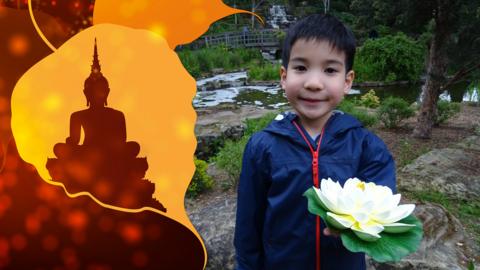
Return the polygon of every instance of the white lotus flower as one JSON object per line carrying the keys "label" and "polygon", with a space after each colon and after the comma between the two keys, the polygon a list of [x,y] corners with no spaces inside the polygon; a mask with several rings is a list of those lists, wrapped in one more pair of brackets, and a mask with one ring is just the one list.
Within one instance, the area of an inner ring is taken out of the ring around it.
{"label": "white lotus flower", "polygon": [[415,208],[415,204],[409,204],[399,205],[401,195],[392,193],[391,189],[385,186],[381,186],[371,182],[364,182],[356,178],[351,178],[347,180],[343,188],[339,183],[329,179],[322,179],[320,189],[314,187],[319,202],[323,208],[327,209],[327,222],[338,229],[351,229],[360,238],[366,241],[375,241],[381,237],[379,234],[383,231],[390,233],[399,233],[407,231],[415,225],[396,222],[410,215]]}

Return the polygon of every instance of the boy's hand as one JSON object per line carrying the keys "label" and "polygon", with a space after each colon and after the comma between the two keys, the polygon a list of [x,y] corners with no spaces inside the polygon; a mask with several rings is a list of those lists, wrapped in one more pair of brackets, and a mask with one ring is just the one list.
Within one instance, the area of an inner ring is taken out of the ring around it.
{"label": "boy's hand", "polygon": [[340,232],[336,230],[328,228],[325,228],[323,231],[324,235],[329,236],[339,237],[340,236]]}

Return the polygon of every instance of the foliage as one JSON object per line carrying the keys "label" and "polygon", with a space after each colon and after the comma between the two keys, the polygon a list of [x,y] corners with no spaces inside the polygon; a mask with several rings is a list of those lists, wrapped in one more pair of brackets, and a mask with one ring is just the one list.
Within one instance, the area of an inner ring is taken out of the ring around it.
{"label": "foliage", "polygon": [[275,118],[276,114],[274,113],[268,113],[263,116],[259,118],[250,118],[245,120],[245,126],[244,137],[246,137],[250,138],[254,133],[259,131],[263,129]]}
{"label": "foliage", "polygon": [[394,157],[398,168],[401,168],[411,163],[417,158],[422,155],[428,152],[430,150],[425,146],[420,146],[416,145],[409,140],[404,140],[400,141],[400,147],[398,156]]}
{"label": "foliage", "polygon": [[198,77],[201,75],[201,71],[200,64],[198,56],[194,54],[195,53],[189,50],[185,50],[178,53],[178,54],[183,65],[187,70],[190,74],[190,75],[194,77]]}
{"label": "foliage", "polygon": [[393,128],[397,127],[401,121],[414,115],[414,110],[410,107],[406,101],[400,98],[394,97],[389,97],[384,100],[381,104],[377,113],[379,120],[383,123],[385,127],[389,128]]}
{"label": "foliage", "polygon": [[226,141],[225,144],[219,151],[212,161],[216,162],[217,166],[225,171],[229,176],[229,182],[225,184],[225,188],[229,188],[237,185],[241,170],[243,153],[246,145],[251,136],[255,133],[263,129],[272,121],[275,116],[272,112],[262,117],[254,119],[249,119],[245,120],[245,130],[244,134],[241,139],[237,141],[229,140]]}
{"label": "foliage", "polygon": [[362,81],[390,81],[405,80],[413,82],[418,80],[423,69],[424,63],[424,58],[425,49],[423,45],[408,37],[402,33],[397,33],[396,35],[375,39],[370,39],[366,40],[362,47],[360,47],[356,56],[354,70],[356,70],[357,80]]}
{"label": "foliage", "polygon": [[246,137],[242,137],[240,140],[236,141],[231,140],[227,140],[224,145],[213,159],[213,160],[219,168],[224,170],[228,174],[229,178],[228,184],[227,182],[224,188],[228,188],[236,185],[238,181],[240,174],[242,163],[243,152],[245,147],[248,140]]}
{"label": "foliage", "polygon": [[377,108],[380,104],[380,100],[373,89],[370,90],[360,98],[361,102],[362,105],[369,108]]}
{"label": "foliage", "polygon": [[351,115],[358,119],[365,127],[369,127],[372,126],[377,123],[378,119],[375,115],[371,115],[364,109],[359,108],[355,107],[355,104],[351,101],[344,99],[337,107],[338,110],[342,111]]}
{"label": "foliage", "polygon": [[280,64],[273,65],[271,64],[266,64],[262,66],[254,65],[252,65],[248,70],[248,76],[249,80],[271,81],[273,80],[278,81],[279,79]]}
{"label": "foliage", "polygon": [[445,122],[445,121],[453,116],[459,112],[460,112],[460,104],[458,103],[450,102],[442,100],[440,100],[437,104],[437,113],[436,118],[434,121],[435,125],[438,125]]}
{"label": "foliage", "polygon": [[224,46],[219,46],[215,47],[207,48],[192,51],[188,49],[184,49],[178,52],[179,57],[182,63],[187,70],[193,77],[197,78],[206,73],[210,73],[215,68],[221,68],[226,71],[230,71],[242,68],[248,65],[263,63],[263,59],[259,50],[255,49],[246,49],[242,48],[238,49],[231,49]]}
{"label": "foliage", "polygon": [[206,161],[198,159],[195,156],[194,161],[196,169],[193,177],[188,188],[186,193],[187,197],[193,198],[197,197],[201,193],[212,188],[213,184],[213,179],[208,175],[206,171],[208,167],[208,165]]}

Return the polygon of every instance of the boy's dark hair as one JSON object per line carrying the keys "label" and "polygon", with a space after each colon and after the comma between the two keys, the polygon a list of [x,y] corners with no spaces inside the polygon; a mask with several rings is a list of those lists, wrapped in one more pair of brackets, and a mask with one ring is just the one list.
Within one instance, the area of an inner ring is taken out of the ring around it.
{"label": "boy's dark hair", "polygon": [[285,38],[282,53],[282,66],[287,69],[291,50],[296,41],[300,39],[310,40],[325,41],[329,42],[332,47],[345,53],[345,58],[346,72],[350,71],[353,66],[355,51],[355,38],[350,29],[346,27],[343,23],[336,18],[330,15],[312,14],[300,20],[290,27]]}

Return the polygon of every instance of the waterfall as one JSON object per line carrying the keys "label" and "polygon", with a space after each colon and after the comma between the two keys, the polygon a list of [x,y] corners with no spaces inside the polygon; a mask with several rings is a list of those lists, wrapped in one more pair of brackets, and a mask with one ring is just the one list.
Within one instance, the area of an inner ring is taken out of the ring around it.
{"label": "waterfall", "polygon": [[272,5],[272,6],[269,10],[270,15],[270,19],[268,20],[267,21],[270,26],[275,29],[283,28],[282,26],[288,25],[290,22],[286,13],[285,6],[281,5]]}

